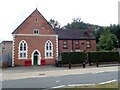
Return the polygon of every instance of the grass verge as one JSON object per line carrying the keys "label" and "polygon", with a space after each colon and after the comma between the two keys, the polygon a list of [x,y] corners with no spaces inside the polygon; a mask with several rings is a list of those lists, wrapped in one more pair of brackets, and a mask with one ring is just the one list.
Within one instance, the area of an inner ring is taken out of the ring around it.
{"label": "grass verge", "polygon": [[[116,82],[107,83],[107,84],[96,84],[97,85],[75,86],[75,87],[65,87],[65,88],[58,88],[58,89],[53,89],[53,90],[120,90],[120,87],[119,86],[120,86],[120,82],[119,82],[119,85],[117,81]],[[118,87],[119,87],[119,88]]]}

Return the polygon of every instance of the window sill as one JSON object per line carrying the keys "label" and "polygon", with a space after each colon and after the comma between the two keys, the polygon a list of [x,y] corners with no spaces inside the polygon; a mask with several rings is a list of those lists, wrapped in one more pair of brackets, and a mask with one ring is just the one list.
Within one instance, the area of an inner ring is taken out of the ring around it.
{"label": "window sill", "polygon": [[92,48],[90,47],[85,47],[88,48]]}
{"label": "window sill", "polygon": [[53,59],[53,57],[45,57],[45,59]]}
{"label": "window sill", "polygon": [[34,34],[34,36],[39,36],[39,34]]}
{"label": "window sill", "polygon": [[17,58],[21,60],[24,59],[29,59],[27,58]]}

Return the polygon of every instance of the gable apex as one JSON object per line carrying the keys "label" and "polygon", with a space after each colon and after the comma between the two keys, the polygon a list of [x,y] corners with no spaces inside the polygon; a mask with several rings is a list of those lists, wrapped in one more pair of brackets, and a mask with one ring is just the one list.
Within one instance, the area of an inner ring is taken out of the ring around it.
{"label": "gable apex", "polygon": [[44,17],[38,10],[37,7],[24,21],[11,33],[13,34],[17,34],[20,30],[21,27],[24,26],[24,22],[25,24],[28,20],[29,19],[33,16],[38,15],[42,18],[42,21],[43,19],[45,23],[52,29],[53,29],[51,25],[49,23]]}

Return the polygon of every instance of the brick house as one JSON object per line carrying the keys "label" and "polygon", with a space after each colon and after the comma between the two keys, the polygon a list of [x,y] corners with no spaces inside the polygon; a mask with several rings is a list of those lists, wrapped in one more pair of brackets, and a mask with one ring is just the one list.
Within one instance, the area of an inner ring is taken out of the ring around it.
{"label": "brick house", "polygon": [[56,33],[60,36],[58,37],[59,39],[58,43],[59,49],[58,48],[59,52],[59,53],[64,52],[76,51],[79,52],[79,51],[81,52],[85,51],[84,52],[92,51],[96,51],[96,41],[95,37],[92,32],[92,28],[88,28],[87,30],[79,30],[81,29],[77,30],[73,29],[74,30],[70,29],[55,29]]}
{"label": "brick house", "polygon": [[12,65],[14,66],[23,65],[27,66],[34,65],[55,64],[55,60],[59,59],[58,58],[58,53],[60,53],[64,51],[95,51],[96,49],[96,42],[95,38],[92,33],[91,29],[85,30],[71,30],[57,29],[53,29],[52,27],[42,15],[37,9],[29,16],[14,30],[12,34],[13,36],[13,50]]}
{"label": "brick house", "polygon": [[5,67],[12,66],[12,41],[2,41],[0,44],[0,67]]}

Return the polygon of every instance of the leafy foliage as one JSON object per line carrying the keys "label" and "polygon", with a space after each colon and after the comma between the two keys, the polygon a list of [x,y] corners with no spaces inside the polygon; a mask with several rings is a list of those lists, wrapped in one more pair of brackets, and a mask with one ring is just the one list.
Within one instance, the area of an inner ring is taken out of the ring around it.
{"label": "leafy foliage", "polygon": [[83,63],[84,59],[85,61],[86,55],[86,54],[82,52],[63,52],[62,55],[62,62],[63,64],[67,64],[71,63],[72,64],[78,64]]}
{"label": "leafy foliage", "polygon": [[118,62],[119,60],[119,53],[117,52],[112,52],[108,51],[110,52],[88,52],[88,56],[89,62],[95,63],[96,62]]}
{"label": "leafy foliage", "polygon": [[81,22],[81,18],[74,18],[72,22],[67,24],[68,25],[63,26],[67,29],[87,29],[89,24],[87,24],[82,21]]}
{"label": "leafy foliage", "polygon": [[60,25],[58,21],[53,19],[49,19],[51,20],[49,21],[50,25],[54,28],[60,28]]}
{"label": "leafy foliage", "polygon": [[101,34],[98,45],[100,49],[106,50],[110,50],[114,49],[117,45],[117,38],[114,34],[110,33],[110,31],[106,29],[107,30],[103,30],[105,31]]}
{"label": "leafy foliage", "polygon": [[120,25],[118,25],[112,24],[114,25],[109,25],[111,26],[107,27],[110,31],[112,33],[116,35],[118,39],[119,43],[120,41]]}
{"label": "leafy foliage", "polygon": [[106,51],[102,52],[104,51],[100,52],[96,51],[97,52],[87,52],[89,53],[81,52],[64,52],[61,54],[62,58],[62,64],[70,64],[68,63],[75,64],[80,64],[84,62],[87,56],[90,63],[103,62],[119,62],[119,53],[118,52]]}

